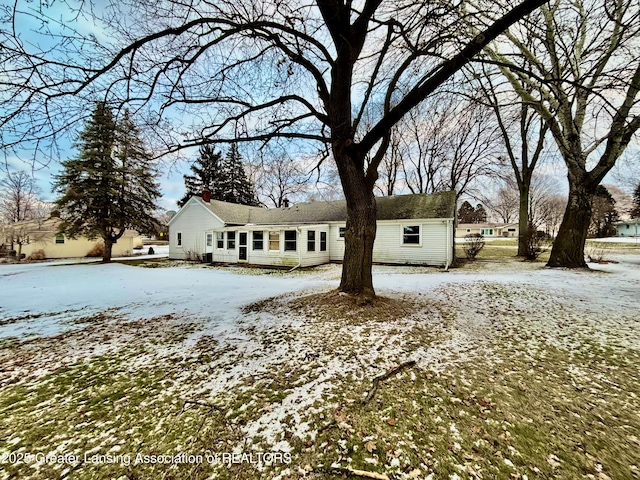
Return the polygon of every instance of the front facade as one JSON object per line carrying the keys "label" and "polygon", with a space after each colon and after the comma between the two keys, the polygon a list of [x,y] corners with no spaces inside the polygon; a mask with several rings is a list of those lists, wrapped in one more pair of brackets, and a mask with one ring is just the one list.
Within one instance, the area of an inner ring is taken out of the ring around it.
{"label": "front facade", "polygon": [[518,238],[518,223],[472,223],[470,224],[458,224],[455,233],[456,238],[463,238],[467,235],[474,234],[479,234],[486,238]]}
{"label": "front facade", "polygon": [[616,236],[621,237],[640,237],[640,219],[631,219],[626,221],[620,222],[616,225]]}
{"label": "front facade", "polygon": [[[169,225],[170,244],[169,257],[173,259],[185,259],[229,263],[243,263],[272,266],[303,267],[342,261],[344,254],[344,234],[346,222],[346,206],[343,202],[317,202],[295,205],[290,208],[269,210],[257,207],[251,207],[192,197],[171,221]],[[454,191],[431,195],[405,195],[378,199],[378,213],[377,232],[373,253],[374,262],[385,263],[434,265],[447,267],[454,259],[453,237],[455,205]]]}

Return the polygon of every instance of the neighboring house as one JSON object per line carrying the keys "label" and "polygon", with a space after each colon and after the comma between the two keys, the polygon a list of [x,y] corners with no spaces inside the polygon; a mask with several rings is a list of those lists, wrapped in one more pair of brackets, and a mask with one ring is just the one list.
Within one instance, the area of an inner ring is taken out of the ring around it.
{"label": "neighboring house", "polygon": [[621,237],[636,237],[640,236],[640,219],[631,219],[621,222],[620,222],[615,225],[616,229],[616,236]]}
{"label": "neighboring house", "polygon": [[[12,236],[22,241],[22,252],[27,258],[33,253],[40,250],[44,251],[45,258],[59,258],[84,257],[98,245],[104,243],[100,238],[91,240],[85,237],[79,237],[75,239],[71,239],[64,235],[56,233],[61,220],[55,216],[48,219],[30,220],[7,225],[3,229],[3,240],[6,245],[10,245]],[[132,230],[127,230],[123,236],[113,245],[112,257],[128,256],[132,254],[134,249],[142,247],[142,240],[139,234]]]}
{"label": "neighboring house", "polygon": [[480,234],[487,238],[518,238],[518,223],[474,223],[472,224],[458,224],[455,233],[456,238],[462,238],[470,234]]}
{"label": "neighboring house", "polygon": [[[343,260],[346,205],[345,201],[306,203],[280,209],[266,209],[211,200],[205,195],[206,199],[193,196],[169,222],[169,259],[199,259],[216,262],[239,263],[274,266],[310,266]],[[419,264],[448,267],[454,260],[455,191],[430,195],[404,195],[377,198],[377,231],[373,254],[374,263]]]}

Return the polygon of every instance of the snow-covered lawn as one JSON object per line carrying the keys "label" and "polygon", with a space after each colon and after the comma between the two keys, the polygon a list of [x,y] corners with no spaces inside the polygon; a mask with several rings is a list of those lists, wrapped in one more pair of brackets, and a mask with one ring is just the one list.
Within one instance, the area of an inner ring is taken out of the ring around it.
{"label": "snow-covered lawn", "polygon": [[[3,461],[0,478],[42,478],[66,475],[76,478],[333,478],[374,471],[382,478],[640,478],[640,437],[640,317],[640,254],[615,256],[618,263],[591,265],[592,271],[550,270],[540,264],[486,261],[449,271],[411,267],[376,266],[374,282],[382,299],[373,306],[358,306],[338,294],[325,294],[339,285],[340,267],[333,265],[293,272],[204,267],[172,262],[149,262],[147,268],[122,264],[61,264],[0,265],[0,455],[21,454],[20,462]],[[136,455],[184,455],[195,457],[160,464]],[[80,461],[36,461],[35,454],[79,455]],[[223,457],[235,452],[254,456]]]}

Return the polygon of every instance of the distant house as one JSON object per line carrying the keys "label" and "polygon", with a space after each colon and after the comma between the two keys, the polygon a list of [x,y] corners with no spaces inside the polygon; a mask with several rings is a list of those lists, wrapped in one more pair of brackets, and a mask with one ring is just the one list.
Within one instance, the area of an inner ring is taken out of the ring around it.
{"label": "distant house", "polygon": [[640,219],[631,219],[626,221],[620,222],[615,225],[616,229],[616,236],[621,237],[640,237]]}
{"label": "distant house", "polygon": [[455,233],[456,238],[462,238],[470,234],[480,234],[487,238],[518,238],[518,223],[475,223],[473,224],[458,224]]}
{"label": "distant house", "polygon": [[[64,235],[58,233],[58,226],[61,220],[55,216],[48,219],[29,220],[4,226],[2,230],[2,242],[10,246],[12,237],[22,240],[22,252],[27,258],[35,252],[40,250],[44,251],[44,256],[51,259],[60,258],[85,257],[98,245],[104,242],[100,239],[89,240],[85,237],[79,237],[75,239],[71,239]],[[132,230],[127,230],[123,236],[113,246],[112,257],[128,256],[133,253],[134,248],[142,247],[142,240],[139,234]]]}
{"label": "distant house", "polygon": [[[209,199],[205,194],[206,199],[193,196],[169,222],[169,257],[173,259],[203,259],[207,261],[231,263],[246,263],[271,266],[310,266],[343,260],[346,213],[346,201],[316,202],[295,205],[289,208],[269,209],[233,204]],[[377,232],[373,253],[374,262],[383,263],[449,266],[454,259],[455,192],[445,192],[432,195],[406,195],[377,198]]]}

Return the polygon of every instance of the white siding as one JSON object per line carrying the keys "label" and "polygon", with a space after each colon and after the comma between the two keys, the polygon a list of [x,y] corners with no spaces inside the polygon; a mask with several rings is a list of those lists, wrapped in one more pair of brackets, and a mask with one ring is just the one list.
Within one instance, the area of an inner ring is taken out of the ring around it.
{"label": "white siding", "polygon": [[[451,245],[453,244],[452,231],[445,220],[396,220],[392,221],[378,221],[372,261],[382,263],[411,264],[420,264],[438,266],[444,266],[451,261]],[[345,227],[344,223],[331,224],[330,237],[330,257],[332,261],[342,261],[344,254],[344,240],[338,238],[339,227]],[[421,245],[402,245],[403,225],[411,226],[420,224]],[[447,243],[447,234],[450,238]]]}
{"label": "white siding", "polygon": [[[301,262],[301,266],[311,266],[324,264],[330,262],[330,245],[329,234],[330,236],[329,225],[320,227],[316,226],[312,227],[302,227],[300,236],[302,241],[299,241],[298,248],[302,248]],[[315,231],[315,251],[310,252],[307,250],[308,246],[308,241],[307,232],[310,230]],[[327,251],[320,251],[320,233],[324,231],[327,235]]]}
{"label": "white siding", "polygon": [[[201,255],[205,252],[205,232],[222,226],[222,223],[217,219],[203,206],[196,202],[186,204],[183,208],[169,225],[169,258],[174,259],[184,259],[188,257],[189,252]],[[180,232],[182,237],[182,246],[177,246],[177,233]]]}
{"label": "white siding", "polygon": [[[320,231],[325,231],[329,235],[329,226],[301,227],[297,234],[296,245],[297,251],[284,251],[284,230],[267,227],[261,228],[254,225],[251,229],[239,227],[236,231],[236,248],[232,250],[227,249],[226,236],[229,231],[225,231],[225,249],[217,249],[214,234],[214,245],[213,260],[217,262],[232,263],[238,262],[238,240],[240,231],[248,231],[248,256],[247,263],[258,265],[294,267],[299,264],[304,267],[329,263],[329,250],[320,253]],[[269,231],[277,231],[280,235],[279,251],[269,251]],[[316,252],[307,252],[307,233],[310,229],[316,231]],[[263,231],[263,250],[253,250],[253,231]],[[295,230],[293,227],[286,230]]]}

